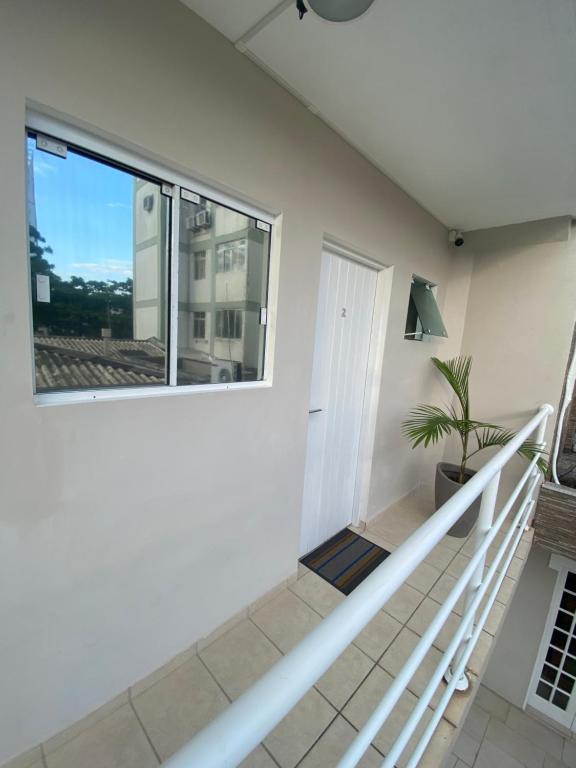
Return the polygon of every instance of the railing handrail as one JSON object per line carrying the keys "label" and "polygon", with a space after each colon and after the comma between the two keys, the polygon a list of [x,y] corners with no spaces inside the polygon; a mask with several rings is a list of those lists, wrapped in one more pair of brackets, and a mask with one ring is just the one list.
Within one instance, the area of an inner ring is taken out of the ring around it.
{"label": "railing handrail", "polygon": [[545,403],[507,445],[503,446],[464,486],[393,552],[348,596],[301,641],[183,748],[163,764],[165,768],[235,768],[276,726],[330,667],[360,632],[368,624],[477,498],[506,465],[524,442],[553,412],[552,406]]}

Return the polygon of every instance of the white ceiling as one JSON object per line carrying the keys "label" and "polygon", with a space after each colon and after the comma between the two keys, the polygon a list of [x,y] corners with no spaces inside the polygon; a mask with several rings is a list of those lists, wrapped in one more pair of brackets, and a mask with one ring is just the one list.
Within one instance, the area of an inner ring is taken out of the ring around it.
{"label": "white ceiling", "polygon": [[344,24],[327,23],[309,13],[299,21],[293,0],[182,0],[235,43],[242,39],[248,54],[276,76],[352,144],[445,224],[467,230],[567,214],[576,215],[576,0],[377,0],[369,11],[357,21]]}

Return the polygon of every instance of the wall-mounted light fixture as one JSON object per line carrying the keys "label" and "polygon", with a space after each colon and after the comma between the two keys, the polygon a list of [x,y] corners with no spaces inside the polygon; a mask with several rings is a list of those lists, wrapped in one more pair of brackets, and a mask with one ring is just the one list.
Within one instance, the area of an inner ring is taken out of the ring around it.
{"label": "wall-mounted light fixture", "polygon": [[325,20],[336,22],[344,22],[356,19],[366,12],[371,5],[373,4],[374,0],[297,0],[296,4],[301,20],[304,14],[311,10]]}

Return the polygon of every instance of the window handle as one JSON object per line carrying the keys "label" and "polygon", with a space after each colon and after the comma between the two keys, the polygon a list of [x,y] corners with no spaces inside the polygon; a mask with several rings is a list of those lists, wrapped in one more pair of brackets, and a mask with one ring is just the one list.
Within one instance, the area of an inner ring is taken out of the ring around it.
{"label": "window handle", "polygon": [[313,414],[317,413],[322,412],[322,409],[320,408],[316,408],[318,409],[309,410],[308,412],[309,414]]}

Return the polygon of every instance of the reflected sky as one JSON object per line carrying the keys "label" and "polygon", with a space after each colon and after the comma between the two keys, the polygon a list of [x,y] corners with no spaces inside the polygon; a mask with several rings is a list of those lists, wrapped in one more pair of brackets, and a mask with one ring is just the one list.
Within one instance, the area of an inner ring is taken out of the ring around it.
{"label": "reflected sky", "polygon": [[54,251],[48,258],[55,266],[54,271],[65,280],[74,275],[89,280],[114,280],[123,281],[132,276],[133,230],[133,200],[134,178],[131,174],[88,159],[69,150],[66,160],[37,149],[35,139],[28,138],[28,152],[32,159],[37,228]]}

